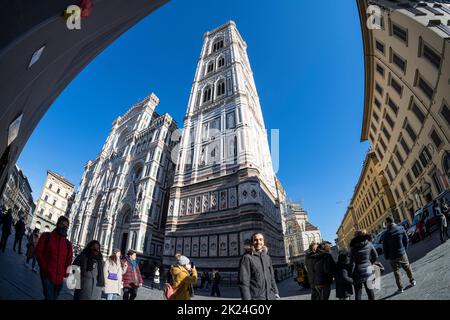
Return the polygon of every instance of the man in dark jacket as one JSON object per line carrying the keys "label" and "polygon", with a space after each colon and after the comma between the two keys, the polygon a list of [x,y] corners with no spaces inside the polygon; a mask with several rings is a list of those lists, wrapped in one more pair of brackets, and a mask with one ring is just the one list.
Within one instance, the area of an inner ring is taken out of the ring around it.
{"label": "man in dark jacket", "polygon": [[8,209],[2,220],[2,235],[0,243],[0,251],[5,252],[6,247],[8,238],[11,233],[12,221],[13,221],[12,214],[12,210]]}
{"label": "man in dark jacket", "polygon": [[73,257],[72,245],[68,239],[66,239],[69,226],[69,220],[64,216],[60,216],[57,222],[56,228],[50,233],[46,232],[42,234],[35,250],[35,254],[39,265],[41,278],[45,300],[55,300],[57,299],[62,288],[63,280],[64,278],[68,277],[67,269],[72,263],[72,255]]}
{"label": "man in dark jacket", "polygon": [[411,285],[414,286],[416,285],[416,281],[414,279],[409,261],[406,252],[408,245],[408,238],[406,233],[403,227],[398,227],[393,221],[389,216],[386,220],[387,230],[383,237],[383,250],[386,260],[389,260],[393,270],[396,282],[398,289],[398,293],[403,293],[403,287],[401,281],[400,268],[403,268],[406,272],[409,279]]}
{"label": "man in dark jacket", "polygon": [[315,260],[313,269],[314,279],[314,288],[317,300],[328,300],[331,292],[331,284],[332,284],[335,272],[335,262],[330,252],[331,248],[325,244],[320,244],[318,250],[318,254],[312,257],[313,260]]}
{"label": "man in dark jacket", "polygon": [[314,287],[314,263],[316,262],[315,257],[319,253],[317,252],[318,248],[318,244],[316,242],[312,242],[309,247],[309,251],[306,255],[305,260],[305,268],[307,272],[308,279],[311,289],[311,300],[318,300],[318,295],[317,297],[316,291]]}
{"label": "man in dark jacket", "polygon": [[252,242],[253,246],[252,251],[245,253],[241,260],[239,276],[239,282],[241,294],[243,300],[271,300],[280,298],[274,276],[274,272],[270,256],[268,254],[268,250],[264,243],[264,237],[261,233],[257,233],[252,236]]}
{"label": "man in dark jacket", "polygon": [[22,254],[22,240],[25,233],[25,223],[23,218],[22,215],[15,225],[15,239],[13,247],[13,251],[15,252],[17,243],[19,244],[19,254]]}

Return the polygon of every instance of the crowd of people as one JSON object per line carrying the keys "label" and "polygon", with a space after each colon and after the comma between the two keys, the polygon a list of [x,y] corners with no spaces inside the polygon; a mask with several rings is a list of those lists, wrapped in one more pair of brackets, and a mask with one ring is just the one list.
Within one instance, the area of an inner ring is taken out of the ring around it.
{"label": "crowd of people", "polygon": [[[27,230],[22,217],[14,225],[10,208],[1,218],[2,232],[0,250],[4,252],[11,230],[15,227],[15,234],[13,250],[22,255],[22,240],[25,234],[28,240],[25,265],[35,272],[39,271],[45,300],[56,300],[60,294],[64,279],[70,276],[75,277],[71,270],[79,270],[79,279],[74,292],[74,300],[117,300],[121,295],[123,300],[133,300],[137,297],[138,289],[144,284],[135,250],[129,250],[124,257],[119,249],[114,249],[111,255],[105,259],[102,254],[101,244],[94,239],[74,258],[72,244],[67,238],[69,220],[63,216],[59,217],[55,229],[51,232],[40,233],[39,229]],[[335,262],[329,243],[311,243],[304,262],[298,269],[297,281],[306,287],[311,289],[311,300],[326,300],[330,298],[332,283],[336,285],[336,298],[347,301],[354,295],[354,300],[361,300],[364,288],[369,300],[374,300],[376,282],[384,268],[372,243],[370,235],[364,230],[358,230],[351,241],[349,250],[340,252]],[[242,300],[265,300],[280,299],[274,268],[262,233],[255,233],[244,245],[245,252],[240,261],[238,280]],[[406,271],[411,287],[416,285],[406,251],[408,244],[408,238],[404,227],[395,224],[391,218],[386,218],[387,229],[383,236],[383,251],[385,258],[391,265],[399,293],[403,293],[400,270]],[[170,266],[166,276],[163,292],[166,298],[172,300],[190,300],[194,295],[194,288],[198,279],[198,273],[194,262],[178,252],[174,257],[176,262]],[[216,269],[210,273],[206,270],[201,273],[199,290],[210,290],[211,296],[221,297],[220,287],[221,275]],[[439,218],[438,222],[442,242],[447,238],[447,217],[450,206],[445,201],[440,205],[434,204],[435,215]],[[160,268],[155,267],[151,287],[161,290]]]}
{"label": "crowd of people", "polygon": [[[348,300],[354,295],[355,300],[362,300],[363,287],[369,300],[375,300],[375,289],[384,267],[379,260],[377,252],[372,243],[371,236],[364,230],[358,230],[350,243],[350,251],[340,251],[336,262],[331,254],[331,247],[326,243],[311,243],[304,265],[299,269],[302,274],[302,278],[306,278],[311,290],[311,300],[329,300],[332,286],[335,281],[336,291],[336,298],[342,300]],[[391,264],[397,286],[397,293],[402,293],[404,289],[401,279],[400,269],[405,270],[411,286],[416,285],[406,251],[408,244],[408,238],[404,228],[395,224],[389,216],[386,220],[386,231],[383,237],[383,250],[385,258]]]}
{"label": "crowd of people", "polygon": [[205,291],[211,290],[210,293],[211,296],[215,296],[219,297],[221,296],[220,291],[220,286],[221,278],[222,278],[220,274],[217,270],[213,270],[211,274],[210,272],[206,271],[203,271],[200,277],[201,282],[199,288],[199,290],[207,290]]}
{"label": "crowd of people", "polygon": [[[70,276],[75,277],[70,271],[75,270],[74,265],[79,269],[79,280],[74,291],[74,300],[99,300],[104,297],[108,300],[114,300],[121,296],[126,300],[134,300],[137,295],[138,288],[142,286],[143,282],[135,250],[129,250],[124,258],[119,249],[114,249],[111,255],[104,260],[101,251],[101,244],[95,240],[89,242],[85,248],[73,260],[73,250],[71,242],[66,238],[69,227],[69,219],[61,215],[56,224],[56,228],[51,232],[40,233],[39,229],[30,230],[26,231],[25,223],[22,217],[14,224],[15,232],[13,250],[22,256],[22,240],[25,234],[28,239],[25,265],[35,272],[39,272],[42,285],[44,300],[57,300],[63,286],[64,279]],[[13,227],[12,210],[8,209],[5,214],[1,213],[0,221],[2,228],[2,236],[0,244],[0,251],[4,252]],[[155,270],[154,283],[159,283],[159,271]]]}
{"label": "crowd of people", "polygon": [[[73,300],[99,300],[103,298],[107,300],[117,300],[121,295],[123,300],[133,300],[137,297],[138,289],[144,284],[138,261],[136,251],[130,249],[124,257],[119,249],[114,249],[111,255],[105,259],[102,254],[101,245],[97,240],[90,241],[85,247],[75,258],[72,243],[66,238],[69,227],[69,221],[65,216],[60,216],[53,231],[41,233],[37,228],[27,233],[25,223],[22,217],[13,225],[12,212],[9,208],[5,214],[1,213],[0,220],[2,227],[2,235],[0,245],[0,250],[4,252],[13,227],[15,228],[14,251],[18,248],[18,254],[22,255],[22,240],[25,234],[28,240],[25,265],[40,274],[44,298],[46,300],[57,300],[63,287],[64,278],[76,279]],[[189,300],[193,295],[194,285],[197,281],[197,271],[190,259],[178,253],[175,257],[176,263],[170,267],[166,281],[173,287],[174,294],[172,299],[181,300]],[[213,271],[211,278],[206,271],[202,276],[202,287],[207,282],[207,287],[211,284],[211,295],[221,296],[219,286],[221,277],[218,271]],[[161,290],[160,268],[155,266],[151,288]],[[74,272],[78,272],[78,276]]]}
{"label": "crowd of people", "polygon": [[[437,228],[439,232],[441,242],[444,243],[448,238],[448,222],[450,219],[450,204],[448,200],[444,197],[440,201],[434,200],[431,208],[433,215],[436,219]],[[427,215],[430,213],[426,210],[421,213],[416,226],[416,231],[418,236],[418,240],[422,240],[427,238],[431,238],[431,223],[432,219]]]}
{"label": "crowd of people", "polygon": [[73,256],[72,245],[66,237],[69,226],[69,220],[62,215],[58,220],[55,230],[50,233],[43,233],[39,239],[35,252],[40,270],[44,296],[46,300],[54,300],[58,298],[64,279],[70,275],[68,271],[75,265],[79,268],[78,282],[74,291],[74,300],[100,300],[103,296],[108,300],[114,300],[122,296],[122,300],[135,300],[138,290],[144,284],[139,267],[136,251],[129,250],[123,258],[120,249],[114,249],[109,257],[104,260],[101,250],[101,244],[96,240],[90,241],[86,246],[75,258],[72,263]]}

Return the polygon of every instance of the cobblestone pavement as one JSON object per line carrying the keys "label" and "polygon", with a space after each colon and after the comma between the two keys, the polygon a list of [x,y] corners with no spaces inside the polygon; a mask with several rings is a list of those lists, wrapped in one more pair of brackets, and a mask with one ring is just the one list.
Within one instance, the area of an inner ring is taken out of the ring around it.
{"label": "cobblestone pavement", "polygon": [[[403,300],[428,300],[432,299],[443,300],[450,300],[450,240],[441,245],[437,231],[431,237],[409,247],[408,252],[417,286],[406,289],[404,293],[395,296],[396,286],[394,277],[387,262],[381,256],[380,260],[386,268],[385,272],[381,279],[381,289],[376,291],[376,299]],[[39,274],[34,272],[25,266],[25,256],[13,252],[12,247],[14,236],[10,235],[7,248],[5,253],[0,253],[0,300],[10,299],[29,300],[43,299],[42,290]],[[310,300],[309,291],[301,288],[293,279],[290,278],[278,284],[281,297],[286,300]],[[240,298],[239,289],[235,287],[221,287],[221,298],[211,297],[209,290],[196,289],[193,300],[208,300],[212,299],[233,300]],[[144,285],[138,292],[137,300],[163,300],[162,291],[150,288],[150,282],[145,280]],[[64,286],[59,299],[64,300],[70,300],[73,296],[73,291],[68,289]],[[402,279],[405,286],[409,283],[406,274],[402,271]],[[330,299],[335,299],[335,292],[333,288]],[[25,248],[26,239],[22,244]],[[367,298],[363,293],[363,299]]]}

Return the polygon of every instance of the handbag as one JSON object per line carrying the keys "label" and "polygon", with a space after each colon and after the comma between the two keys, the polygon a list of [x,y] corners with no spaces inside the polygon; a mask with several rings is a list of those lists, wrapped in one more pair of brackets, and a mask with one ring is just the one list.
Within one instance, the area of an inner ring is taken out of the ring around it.
{"label": "handbag", "polygon": [[106,279],[111,280],[118,280],[118,274],[116,273],[108,272],[108,278]]}
{"label": "handbag", "polygon": [[165,299],[170,300],[174,300],[175,296],[174,295],[175,291],[171,284],[165,282],[163,290],[163,295]]}

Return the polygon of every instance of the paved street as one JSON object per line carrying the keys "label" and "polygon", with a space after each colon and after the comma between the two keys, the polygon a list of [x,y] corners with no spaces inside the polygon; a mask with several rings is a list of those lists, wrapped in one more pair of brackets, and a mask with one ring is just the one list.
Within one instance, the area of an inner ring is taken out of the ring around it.
{"label": "paved street", "polygon": [[[408,251],[412,265],[414,275],[417,281],[417,286],[406,289],[402,295],[394,295],[396,288],[393,274],[382,256],[380,260],[387,269],[381,280],[381,289],[376,291],[376,299],[405,300],[412,300],[419,299],[428,300],[432,299],[445,300],[450,299],[450,240],[441,245],[436,231],[431,238],[422,241],[410,247]],[[13,240],[13,234],[9,239],[7,248],[5,253],[0,253],[0,299],[20,299],[24,300],[37,299],[43,299],[39,275],[24,266],[25,256],[21,256],[12,251]],[[291,300],[307,300],[311,298],[308,290],[302,290],[294,280],[291,278],[279,283],[279,288],[282,299]],[[161,290],[151,290],[147,279],[143,288],[139,290],[137,300],[159,300],[163,299]],[[222,299],[240,299],[238,287],[221,287]],[[201,300],[218,299],[209,296],[209,291],[196,290],[194,300]],[[72,291],[64,288],[60,297],[63,300],[72,299]],[[408,279],[403,272],[404,285],[408,285]],[[331,299],[335,299],[334,289],[331,294]],[[26,241],[22,244],[25,248]],[[366,298],[364,293],[363,298]]]}

